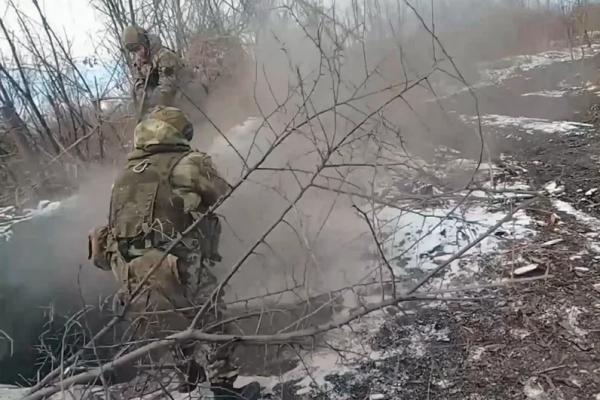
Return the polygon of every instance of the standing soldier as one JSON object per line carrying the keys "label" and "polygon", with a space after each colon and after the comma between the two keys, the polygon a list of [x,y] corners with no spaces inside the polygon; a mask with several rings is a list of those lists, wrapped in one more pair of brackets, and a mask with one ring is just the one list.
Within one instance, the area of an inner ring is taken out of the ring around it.
{"label": "standing soldier", "polygon": [[181,78],[184,71],[184,64],[182,59],[173,51],[163,46],[158,36],[150,34],[142,28],[135,26],[129,26],[124,29],[122,37],[123,45],[132,57],[132,70],[134,82],[134,90],[137,98],[142,104],[141,111],[142,115],[153,106],[157,105],[174,106]]}
{"label": "standing soldier", "polygon": [[[207,213],[210,207],[229,190],[229,185],[220,177],[208,154],[190,149],[189,143],[193,135],[193,127],[182,111],[173,107],[157,106],[135,127],[134,140],[135,150],[128,155],[127,165],[118,177],[112,188],[108,227],[103,230],[104,238],[92,238],[92,255],[97,266],[104,269],[111,269],[122,287],[121,301],[130,301],[132,292],[154,265],[160,264],[143,287],[143,295],[131,305],[134,310],[157,318],[156,322],[162,332],[175,329],[180,330],[187,327],[194,312],[168,311],[203,304],[216,286],[217,280],[209,269],[219,260],[218,247],[220,224],[216,215]],[[187,360],[180,364],[187,379],[178,387],[181,392],[193,391],[204,376],[210,383],[212,391],[221,399],[254,399],[259,395],[260,387],[256,381],[237,390],[232,387],[239,371],[232,364],[232,345],[203,346],[203,352],[196,352],[193,345],[178,349]],[[184,236],[179,244],[161,261],[168,245],[191,225],[195,218],[203,218],[197,230]],[[222,309],[217,305],[218,312],[209,312],[202,323],[215,324],[215,318],[220,318]],[[193,358],[203,354],[200,364]],[[160,313],[147,313],[148,310],[164,310]],[[146,322],[144,328],[153,329]]]}

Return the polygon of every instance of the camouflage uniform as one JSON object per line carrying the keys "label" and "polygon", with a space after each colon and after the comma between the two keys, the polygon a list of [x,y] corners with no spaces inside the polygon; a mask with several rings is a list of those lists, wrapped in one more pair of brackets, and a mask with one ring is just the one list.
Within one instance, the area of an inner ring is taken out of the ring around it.
{"label": "camouflage uniform", "polygon": [[134,83],[134,89],[138,100],[143,101],[142,114],[156,105],[174,106],[178,93],[179,84],[186,72],[183,60],[173,51],[163,46],[159,37],[148,33],[144,29],[130,25],[123,31],[123,45],[130,52],[132,59],[132,71]]}
{"label": "camouflage uniform", "polygon": [[[188,227],[196,217],[203,215],[230,187],[220,176],[208,155],[191,149],[189,145],[193,132],[191,124],[177,108],[159,106],[137,125],[134,138],[135,150],[128,155],[128,162],[113,186],[111,198],[107,255],[115,277],[122,286],[121,301],[126,301],[134,289],[151,268],[160,261],[169,242]],[[155,271],[144,287],[143,294],[133,306],[133,311],[168,310],[201,305],[216,286],[217,280],[208,268],[221,258],[216,250],[220,226],[215,215],[207,215],[198,230],[185,236]],[[232,385],[238,370],[230,363],[233,346],[208,347],[204,345],[201,349],[188,347],[182,350],[185,357],[198,356],[211,385]],[[154,314],[160,331],[186,328],[194,314],[193,310],[186,312]],[[208,312],[203,324],[213,323],[220,318],[222,309],[217,306],[217,312]],[[188,380],[192,380],[192,390],[198,377],[189,377],[201,372],[187,372]],[[146,334],[153,329],[145,324]]]}

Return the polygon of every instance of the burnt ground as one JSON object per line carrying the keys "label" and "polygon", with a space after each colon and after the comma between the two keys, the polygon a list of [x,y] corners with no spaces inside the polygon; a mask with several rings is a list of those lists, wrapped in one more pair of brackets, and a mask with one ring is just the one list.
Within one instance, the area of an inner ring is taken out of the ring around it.
{"label": "burnt ground", "polygon": [[[363,359],[349,372],[332,373],[324,378],[328,384],[299,396],[295,380],[275,387],[265,398],[284,399],[431,400],[489,400],[520,399],[555,400],[600,399],[600,252],[600,243],[594,248],[600,234],[600,127],[591,127],[565,133],[528,132],[518,127],[495,127],[487,130],[491,135],[489,145],[494,151],[494,163],[504,170],[499,179],[526,181],[533,190],[542,189],[549,181],[562,188],[539,200],[525,211],[537,225],[535,235],[519,241],[507,241],[500,256],[485,257],[475,280],[482,282],[497,282],[503,278],[510,278],[513,267],[533,262],[539,267],[525,276],[538,280],[506,286],[493,286],[455,293],[451,296],[473,299],[469,301],[449,301],[442,303],[410,304],[409,308],[388,308],[386,322],[365,339],[373,350],[384,356],[373,360]],[[481,112],[557,120],[583,121],[587,119],[586,111],[597,98],[581,90],[560,98],[522,98],[521,93],[554,89],[552,82],[579,81],[569,63],[561,63],[505,81],[503,85],[481,89]],[[582,221],[555,208],[557,198],[599,220]],[[280,353],[269,359],[274,375],[294,368]],[[469,112],[459,106],[466,102],[450,98],[447,108],[457,116]],[[442,144],[459,149],[466,159],[472,149],[462,148],[456,141]],[[600,59],[592,59],[586,68],[591,75]],[[456,126],[460,127],[460,118],[456,118]]]}
{"label": "burnt ground", "polygon": [[[511,276],[512,262],[517,258],[539,266],[526,277],[546,277],[539,280],[500,288],[496,287],[461,293],[461,296],[484,299],[470,302],[452,302],[414,309],[410,314],[399,314],[387,321],[371,339],[373,350],[387,350],[385,359],[361,363],[356,372],[329,375],[326,379],[332,391],[316,398],[335,397],[353,399],[540,399],[600,399],[600,256],[593,250],[600,233],[600,127],[586,128],[565,134],[535,132],[531,134],[514,127],[494,128],[493,148],[497,151],[496,163],[505,169],[505,174],[525,180],[533,189],[540,189],[553,180],[560,189],[539,200],[525,212],[539,225],[535,237],[510,244],[502,257],[490,258],[478,277],[482,281],[497,281]],[[500,98],[508,91],[516,96],[527,91],[553,88],[547,86],[548,81],[556,82],[570,78],[568,62],[544,70],[536,87],[534,72],[522,78],[527,85],[518,91],[518,78],[507,82],[507,87],[486,89],[484,110],[499,114],[579,121],[585,121],[587,108],[598,99],[588,93],[557,99],[540,99],[530,114],[524,114],[520,96],[512,102],[504,100],[500,106],[489,99]],[[556,208],[555,199],[563,201],[599,220],[582,221]],[[415,341],[424,347],[415,350]],[[599,60],[592,60],[593,67]]]}
{"label": "burnt ground", "polygon": [[[550,274],[546,279],[530,283],[523,283],[504,289],[493,288],[463,293],[465,297],[493,298],[477,302],[457,303],[417,309],[413,315],[401,315],[387,322],[372,339],[373,349],[399,352],[382,360],[362,364],[356,372],[327,377],[335,393],[342,398],[431,399],[596,399],[600,391],[600,286],[600,267],[591,255],[572,260],[585,246],[583,235],[587,229],[565,218],[564,224],[548,228],[538,233],[534,240],[517,247],[521,256],[539,263],[540,268],[535,274]],[[510,276],[509,259],[503,259],[486,266],[485,274],[496,279]],[[532,215],[546,221],[552,205],[541,202],[538,209],[527,210]],[[421,351],[410,351],[415,340],[424,340]],[[549,247],[540,247],[543,243],[559,238],[564,241]]]}
{"label": "burnt ground", "polygon": [[[454,297],[467,297],[478,300],[414,305],[408,311],[394,308],[386,310],[390,318],[368,338],[371,348],[382,353],[384,357],[359,363],[353,372],[333,373],[326,377],[327,388],[316,388],[308,395],[298,396],[293,382],[278,386],[269,398],[282,399],[314,398],[427,400],[431,399],[468,400],[525,399],[550,400],[600,399],[600,253],[594,252],[593,244],[600,241],[600,128],[586,128],[564,134],[528,133],[516,127],[491,128],[490,147],[495,151],[494,162],[504,170],[503,176],[525,181],[535,190],[553,181],[563,189],[539,200],[525,212],[538,224],[536,236],[507,244],[501,257],[488,257],[476,279],[483,283],[510,277],[516,259],[538,264],[538,268],[526,276],[544,279],[502,287],[491,287],[456,293]],[[574,70],[569,63],[561,63],[505,81],[503,85],[480,90],[481,112],[517,116],[585,121],[587,108],[599,98],[581,91],[559,98],[523,98],[520,94],[540,90],[552,90],[559,81],[581,81],[581,68]],[[555,208],[557,198],[599,220],[583,222]],[[459,115],[468,113],[459,99],[448,99],[447,108]],[[600,59],[591,59],[585,68],[592,75]],[[443,143],[456,148],[458,143]]]}

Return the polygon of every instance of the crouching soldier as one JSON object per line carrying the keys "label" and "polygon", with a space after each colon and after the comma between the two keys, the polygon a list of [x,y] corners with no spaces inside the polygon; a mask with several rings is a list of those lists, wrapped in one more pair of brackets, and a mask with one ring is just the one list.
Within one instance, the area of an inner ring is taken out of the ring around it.
{"label": "crouching soldier", "polygon": [[[198,307],[206,301],[216,286],[217,280],[209,269],[219,260],[218,247],[220,224],[217,215],[207,213],[210,207],[229,190],[229,185],[220,177],[208,154],[190,149],[193,132],[192,124],[178,108],[160,106],[155,108],[136,126],[134,137],[135,150],[129,154],[127,164],[113,184],[108,226],[97,231],[90,241],[91,256],[100,268],[111,269],[122,287],[121,302],[131,301],[134,290],[153,267],[161,263],[143,286],[143,293],[132,305],[130,314],[154,315],[160,332],[185,329]],[[238,389],[232,387],[239,371],[232,363],[233,346],[229,345],[205,346],[200,349],[189,346],[177,349],[179,356],[184,355],[185,362],[179,362],[185,379],[178,389],[183,392],[193,391],[199,382],[208,379],[213,392],[221,399],[256,399],[261,387],[255,382]],[[198,228],[183,236],[179,244],[164,258],[164,251],[172,241],[188,229],[196,218],[203,218]],[[217,312],[209,312],[202,324],[215,324],[222,315],[220,305]],[[187,313],[180,311],[156,313],[157,310],[187,309]],[[146,324],[145,331],[152,331]],[[195,359],[201,355],[200,363]]]}

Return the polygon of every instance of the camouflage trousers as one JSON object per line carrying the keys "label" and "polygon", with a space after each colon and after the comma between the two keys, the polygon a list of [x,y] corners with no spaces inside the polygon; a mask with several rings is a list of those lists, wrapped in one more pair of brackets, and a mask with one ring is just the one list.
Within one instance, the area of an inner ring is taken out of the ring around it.
{"label": "camouflage trousers", "polygon": [[[132,330],[132,336],[137,339],[162,338],[173,332],[183,330],[187,328],[195,314],[207,300],[217,284],[217,279],[206,266],[202,265],[200,258],[197,254],[190,254],[184,257],[179,257],[169,254],[143,286],[141,295],[132,303],[126,316]],[[176,363],[186,363],[193,360],[202,366],[204,378],[213,385],[233,383],[238,374],[238,370],[233,361],[234,346],[230,343],[222,344],[192,343],[169,349]],[[111,268],[121,287],[118,297],[121,304],[130,301],[133,291],[152,268],[159,262],[163,255],[161,251],[153,249],[127,263],[118,253],[111,256]],[[224,303],[219,299],[216,306],[209,309],[196,328],[203,328],[212,333],[228,333],[227,327],[218,323],[223,317]],[[164,353],[151,354],[151,358],[166,358]]]}

